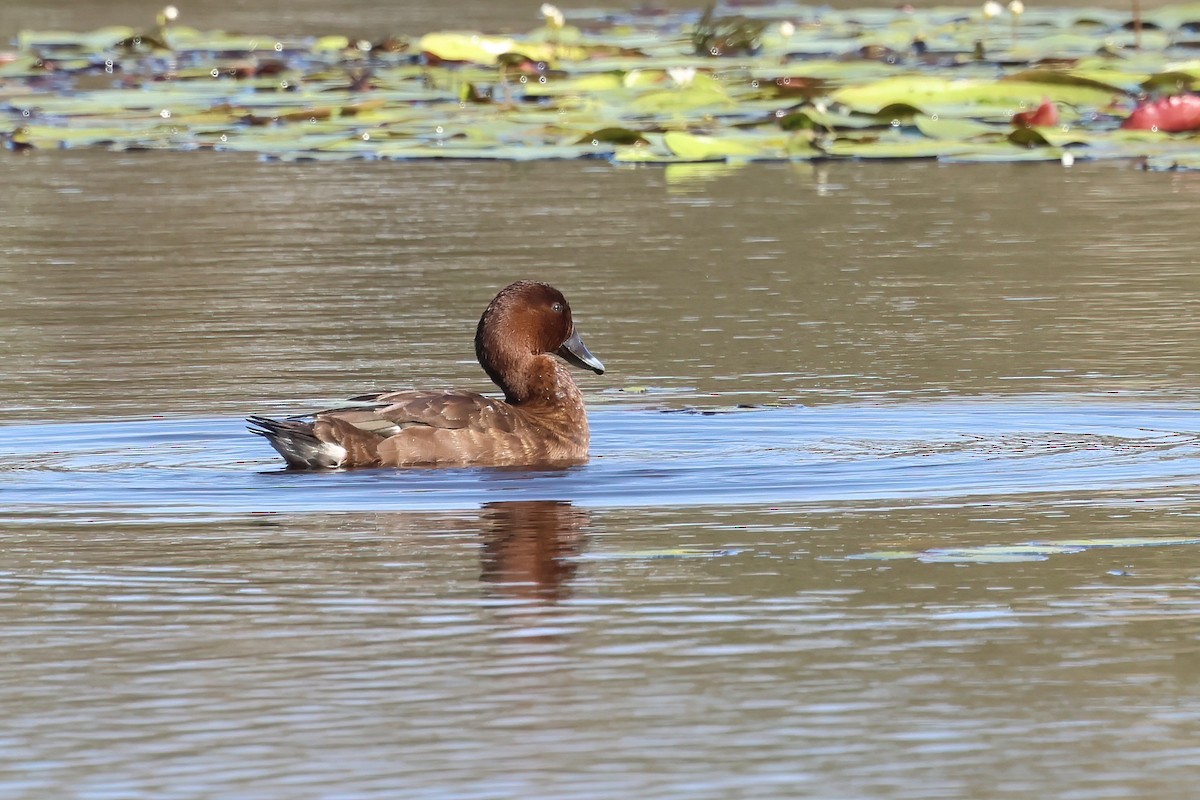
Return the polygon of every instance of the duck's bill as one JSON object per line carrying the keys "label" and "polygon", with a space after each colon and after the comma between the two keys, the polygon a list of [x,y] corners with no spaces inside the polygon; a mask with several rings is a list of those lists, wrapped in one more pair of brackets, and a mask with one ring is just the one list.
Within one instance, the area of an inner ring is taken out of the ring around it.
{"label": "duck's bill", "polygon": [[579,368],[591,370],[598,374],[604,374],[604,364],[588,350],[577,333],[572,332],[571,336],[557,349],[557,354],[569,363]]}

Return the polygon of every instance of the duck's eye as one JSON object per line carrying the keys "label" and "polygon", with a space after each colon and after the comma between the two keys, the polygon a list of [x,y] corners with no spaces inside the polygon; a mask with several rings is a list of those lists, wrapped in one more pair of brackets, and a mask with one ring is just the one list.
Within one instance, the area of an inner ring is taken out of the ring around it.
{"label": "duck's eye", "polygon": [[564,305],[559,302],[554,302],[551,307],[553,312],[558,313],[562,313],[564,310]]}

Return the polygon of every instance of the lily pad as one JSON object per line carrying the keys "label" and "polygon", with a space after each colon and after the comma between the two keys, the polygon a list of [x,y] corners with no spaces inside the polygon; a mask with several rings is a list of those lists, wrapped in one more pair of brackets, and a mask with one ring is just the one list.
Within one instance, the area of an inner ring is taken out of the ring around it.
{"label": "lily pad", "polygon": [[929,159],[971,152],[978,146],[973,143],[905,136],[862,139],[840,138],[824,146],[824,150],[828,155],[862,159]]}
{"label": "lily pad", "polygon": [[664,144],[677,158],[688,161],[708,161],[734,159],[781,159],[786,157],[787,136],[783,135],[771,137],[754,137],[730,135],[719,137],[695,135],[683,132],[667,132],[663,138]]}

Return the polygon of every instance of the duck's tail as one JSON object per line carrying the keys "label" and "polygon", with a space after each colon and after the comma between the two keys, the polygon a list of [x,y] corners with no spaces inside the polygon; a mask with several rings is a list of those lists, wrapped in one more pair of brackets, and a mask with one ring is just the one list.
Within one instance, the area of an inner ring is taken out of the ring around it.
{"label": "duck's tail", "polygon": [[332,469],[340,466],[347,454],[346,449],[335,443],[322,441],[315,435],[312,423],[301,419],[277,420],[260,416],[251,416],[247,418],[249,432],[265,437],[272,446],[285,460],[290,469]]}

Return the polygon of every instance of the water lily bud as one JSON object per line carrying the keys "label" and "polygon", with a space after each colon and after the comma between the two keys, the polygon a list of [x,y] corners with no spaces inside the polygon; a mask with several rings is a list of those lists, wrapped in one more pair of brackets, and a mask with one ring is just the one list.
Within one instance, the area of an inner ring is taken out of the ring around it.
{"label": "water lily bud", "polygon": [[175,21],[179,15],[179,11],[175,6],[171,5],[163,8],[156,14],[156,24],[161,29],[165,29]]}
{"label": "water lily bud", "polygon": [[1001,15],[1004,10],[1003,6],[995,0],[988,0],[983,5],[982,12],[985,19],[992,19]]}
{"label": "water lily bud", "polygon": [[1023,2],[1020,0],[1012,0],[1008,5],[1009,12],[1015,16],[1019,16],[1024,13],[1025,8]]}
{"label": "water lily bud", "polygon": [[688,68],[672,68],[667,70],[668,74],[674,83],[680,87],[688,87],[693,81],[697,72],[695,68]]}
{"label": "water lily bud", "polygon": [[565,24],[565,17],[561,10],[557,7],[549,3],[543,3],[540,9],[541,13],[545,18],[549,28],[561,29]]}

